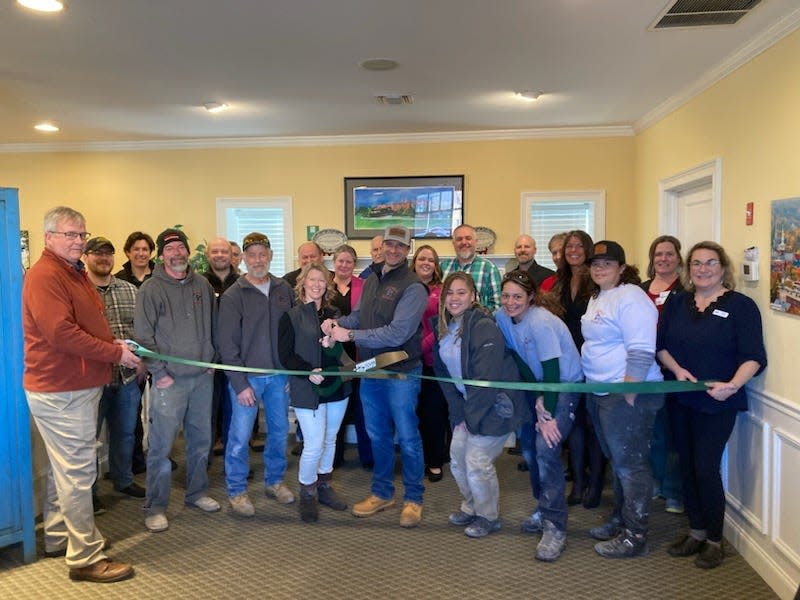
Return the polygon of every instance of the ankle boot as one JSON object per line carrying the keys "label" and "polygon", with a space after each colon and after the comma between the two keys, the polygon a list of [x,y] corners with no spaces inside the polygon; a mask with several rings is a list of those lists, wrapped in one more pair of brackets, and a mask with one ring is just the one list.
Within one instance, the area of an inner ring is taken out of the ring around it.
{"label": "ankle boot", "polygon": [[318,474],[317,489],[318,493],[319,503],[328,506],[334,510],[342,511],[347,509],[347,504],[335,491],[332,486],[332,472],[325,474]]}
{"label": "ankle boot", "polygon": [[300,484],[300,492],[299,511],[301,520],[308,523],[318,521],[318,507],[317,503],[318,497],[317,482],[314,483],[309,485]]}

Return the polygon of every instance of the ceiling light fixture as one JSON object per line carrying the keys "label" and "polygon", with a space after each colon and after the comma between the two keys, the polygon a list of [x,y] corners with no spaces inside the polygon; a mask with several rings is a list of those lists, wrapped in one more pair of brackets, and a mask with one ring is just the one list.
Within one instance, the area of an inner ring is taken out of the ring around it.
{"label": "ceiling light fixture", "polygon": [[33,127],[38,131],[50,133],[59,131],[59,127],[51,123],[47,122],[43,122],[38,124]]}
{"label": "ceiling light fixture", "polygon": [[516,91],[516,95],[527,100],[534,101],[538,99],[542,95],[542,91],[528,90]]}
{"label": "ceiling light fixture", "polygon": [[52,13],[59,12],[64,9],[64,4],[59,0],[17,0],[18,4],[33,11]]}
{"label": "ceiling light fixture", "polygon": [[394,69],[398,66],[398,62],[392,59],[370,59],[362,61],[359,65],[362,69],[373,71],[386,71]]}
{"label": "ceiling light fixture", "polygon": [[229,108],[229,105],[225,103],[215,102],[207,102],[203,104],[203,105],[206,110],[211,113],[218,113],[223,111]]}

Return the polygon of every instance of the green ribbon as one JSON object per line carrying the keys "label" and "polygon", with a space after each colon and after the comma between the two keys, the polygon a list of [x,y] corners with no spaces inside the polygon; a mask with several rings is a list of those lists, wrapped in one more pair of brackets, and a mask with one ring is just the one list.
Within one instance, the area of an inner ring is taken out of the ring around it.
{"label": "green ribbon", "polygon": [[477,387],[546,392],[561,392],[606,394],[610,393],[619,394],[632,393],[661,394],[694,391],[706,391],[706,382],[674,381],[598,383],[562,383],[522,382],[479,380],[441,377],[376,369],[362,372],[350,371],[311,371],[276,369],[267,369],[223,364],[189,359],[157,353],[142,346],[131,340],[125,340],[132,352],[143,358],[158,360],[205,368],[218,369],[263,375],[287,375],[307,377],[313,373],[325,377],[333,377],[384,378],[388,377],[403,378],[408,376],[426,380]]}

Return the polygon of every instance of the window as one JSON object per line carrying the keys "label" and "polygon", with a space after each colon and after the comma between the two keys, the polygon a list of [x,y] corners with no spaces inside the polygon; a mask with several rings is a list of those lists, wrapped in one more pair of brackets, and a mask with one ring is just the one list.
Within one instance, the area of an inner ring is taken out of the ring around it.
{"label": "window", "polygon": [[547,245],[551,237],[555,234],[577,229],[583,230],[590,234],[593,240],[604,239],[605,209],[605,191],[596,191],[560,192],[526,192],[522,193],[521,220],[523,233],[530,235],[536,240],[537,248],[536,261],[545,267],[555,268]]}
{"label": "window", "polygon": [[[269,238],[273,255],[270,272],[278,277],[293,269],[292,215],[291,198],[276,198],[217,199],[217,222],[220,235],[240,244],[245,235],[255,231],[265,234]],[[241,271],[246,271],[245,263],[241,263]]]}

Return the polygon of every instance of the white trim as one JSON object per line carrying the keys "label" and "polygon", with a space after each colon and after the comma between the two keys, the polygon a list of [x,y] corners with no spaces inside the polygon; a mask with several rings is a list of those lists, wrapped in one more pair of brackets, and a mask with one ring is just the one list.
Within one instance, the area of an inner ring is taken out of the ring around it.
{"label": "white trim", "polygon": [[[761,446],[762,452],[761,471],[762,475],[761,498],[761,516],[756,514],[738,497],[731,493],[729,488],[730,458],[729,445],[726,445],[722,468],[722,473],[726,500],[731,507],[742,515],[744,519],[763,534],[767,534],[769,530],[769,476],[769,440],[770,426],[762,419],[747,411],[742,417],[756,426],[752,429],[761,431]],[[741,427],[737,421],[736,434],[738,445],[749,440],[742,440],[739,434]]]}
{"label": "white trim", "polygon": [[98,141],[51,143],[20,143],[0,144],[0,153],[8,153],[116,151],[147,151],[197,149],[286,147],[431,143],[516,140],[606,137],[629,137],[634,135],[633,127],[627,125],[617,126],[554,127],[468,131],[354,135],[256,137],[126,141]]}
{"label": "white trim", "polygon": [[800,9],[797,9],[766,30],[760,35],[731,55],[715,67],[705,73],[702,77],[663,102],[634,122],[633,126],[635,133],[639,134],[690,101],[757,56],[800,27]]}
{"label": "white trim", "polygon": [[288,196],[266,196],[262,197],[217,197],[216,202],[217,235],[227,239],[227,220],[225,212],[228,208],[250,207],[254,208],[279,207],[284,211],[286,225],[284,243],[284,271],[289,273],[293,268],[293,259],[295,252],[293,238],[293,227],[292,198]]}
{"label": "white trim", "polygon": [[[784,445],[790,445],[800,451],[800,440],[779,428],[775,428],[774,435],[773,490],[773,523],[771,535],[771,541],[780,552],[796,565],[800,565],[800,553],[796,550],[781,537],[781,512],[783,508],[781,500],[781,487],[782,481],[780,477],[782,462],[782,450]],[[786,506],[784,510],[796,510],[791,506]]]}
{"label": "white trim", "polygon": [[660,208],[660,218],[659,231],[664,234],[673,235],[678,235],[678,195],[685,190],[707,183],[711,184],[712,206],[712,223],[713,241],[719,242],[721,229],[721,204],[722,159],[718,157],[710,161],[706,162],[674,175],[660,180],[658,184]]}

